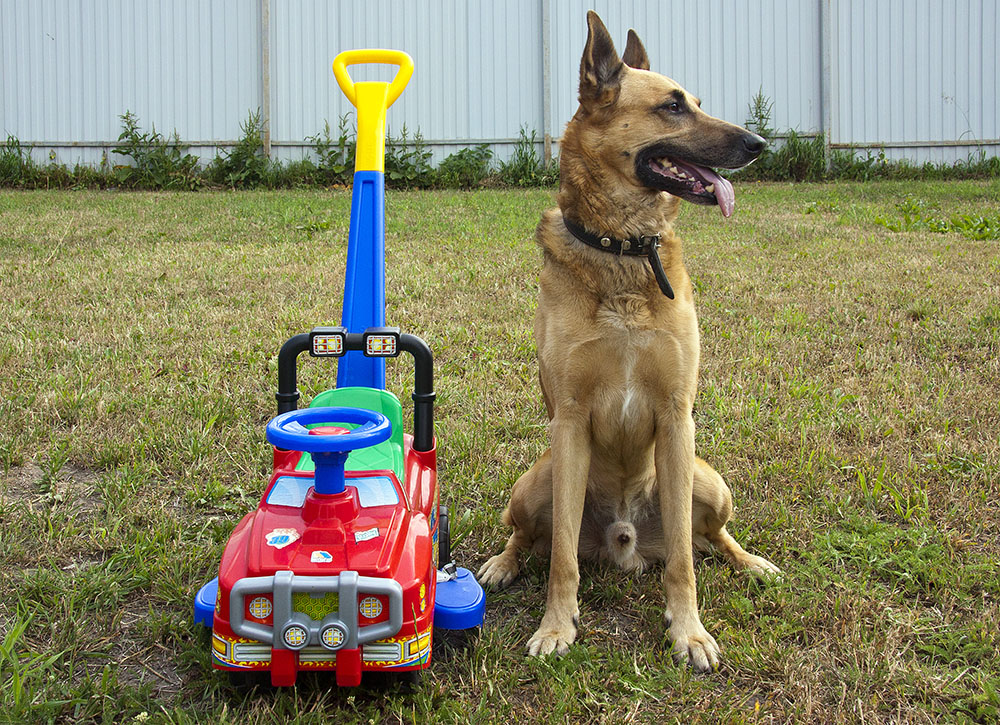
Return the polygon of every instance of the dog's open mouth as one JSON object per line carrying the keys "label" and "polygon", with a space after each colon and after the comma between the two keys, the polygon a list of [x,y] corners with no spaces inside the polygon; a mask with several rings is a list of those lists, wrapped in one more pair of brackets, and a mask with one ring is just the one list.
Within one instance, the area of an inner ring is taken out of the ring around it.
{"label": "dog's open mouth", "polygon": [[666,156],[656,156],[643,154],[638,161],[637,169],[640,180],[646,185],[682,198],[693,203],[708,205],[718,204],[724,217],[732,216],[735,206],[735,193],[731,183],[711,169]]}

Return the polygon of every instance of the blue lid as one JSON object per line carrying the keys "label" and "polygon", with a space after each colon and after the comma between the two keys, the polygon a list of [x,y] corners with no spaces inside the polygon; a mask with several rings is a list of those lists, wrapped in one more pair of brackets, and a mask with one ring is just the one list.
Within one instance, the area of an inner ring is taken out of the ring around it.
{"label": "blue lid", "polygon": [[483,589],[469,570],[460,567],[454,580],[437,582],[434,616],[434,624],[436,628],[456,630],[474,628],[483,624],[485,609],[485,597]]}
{"label": "blue lid", "polygon": [[213,627],[213,622],[218,585],[218,576],[200,588],[195,598],[194,609],[194,623],[201,624],[210,629]]}

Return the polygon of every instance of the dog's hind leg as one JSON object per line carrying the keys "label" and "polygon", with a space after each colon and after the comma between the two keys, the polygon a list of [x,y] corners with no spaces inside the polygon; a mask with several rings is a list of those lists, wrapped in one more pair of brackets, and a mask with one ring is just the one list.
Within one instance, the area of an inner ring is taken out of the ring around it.
{"label": "dog's hind leg", "polygon": [[759,576],[766,577],[781,575],[780,569],[768,560],[746,552],[725,528],[733,513],[732,496],[730,489],[721,476],[704,460],[696,457],[693,491],[692,526],[693,541],[698,550],[708,550],[710,545],[720,552],[736,569],[749,571]]}
{"label": "dog's hind leg", "polygon": [[533,551],[547,555],[551,542],[552,496],[551,452],[547,451],[533,466],[518,479],[513,488],[510,501],[503,515],[503,522],[514,529],[502,552],[491,558],[478,570],[477,577],[483,585],[498,589],[506,587],[519,573],[519,554],[523,551]]}

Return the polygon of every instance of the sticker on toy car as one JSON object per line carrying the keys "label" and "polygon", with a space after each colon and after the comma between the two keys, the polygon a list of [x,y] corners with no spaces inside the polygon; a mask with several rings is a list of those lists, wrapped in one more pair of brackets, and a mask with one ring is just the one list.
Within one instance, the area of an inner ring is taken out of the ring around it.
{"label": "sticker on toy car", "polygon": [[331,563],[333,559],[332,555],[327,551],[323,550],[316,550],[311,553],[310,561],[314,563]]}
{"label": "sticker on toy car", "polygon": [[280,549],[285,547],[297,540],[301,536],[297,530],[289,528],[281,528],[272,530],[265,538],[267,545]]}
{"label": "sticker on toy car", "polygon": [[356,543],[359,543],[379,537],[379,531],[377,527],[363,531],[355,532],[355,539]]}

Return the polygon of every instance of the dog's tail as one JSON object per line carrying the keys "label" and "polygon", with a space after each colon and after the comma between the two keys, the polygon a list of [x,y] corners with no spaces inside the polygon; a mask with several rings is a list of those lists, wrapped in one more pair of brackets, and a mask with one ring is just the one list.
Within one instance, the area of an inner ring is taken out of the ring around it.
{"label": "dog's tail", "polygon": [[644,561],[637,551],[637,532],[635,526],[627,521],[615,521],[608,526],[605,533],[605,541],[608,558],[618,566],[624,569],[635,569],[641,571],[644,567]]}

